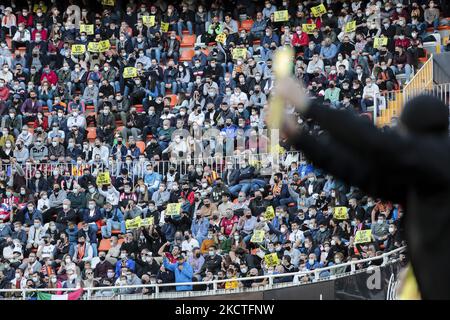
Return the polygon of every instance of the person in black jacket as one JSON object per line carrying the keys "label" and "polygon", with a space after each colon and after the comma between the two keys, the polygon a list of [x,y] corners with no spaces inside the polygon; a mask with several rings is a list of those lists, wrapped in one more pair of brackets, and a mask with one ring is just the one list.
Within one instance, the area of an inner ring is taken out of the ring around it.
{"label": "person in black jacket", "polygon": [[[320,136],[309,135],[291,122],[283,126],[295,147],[302,150],[315,164],[346,183],[360,187],[365,192],[400,204],[405,210],[403,225],[408,246],[408,253],[422,298],[427,299],[450,299],[450,275],[448,271],[450,264],[450,250],[446,247],[450,240],[449,223],[450,199],[450,186],[449,109],[443,102],[434,96],[426,95],[417,96],[406,103],[402,112],[398,129],[385,132],[380,131],[368,121],[347,112],[335,110],[309,101],[303,96],[303,87],[290,77],[277,82],[276,94],[293,106],[303,117],[310,118],[317,122],[328,133]],[[429,250],[432,243],[433,250]]]}

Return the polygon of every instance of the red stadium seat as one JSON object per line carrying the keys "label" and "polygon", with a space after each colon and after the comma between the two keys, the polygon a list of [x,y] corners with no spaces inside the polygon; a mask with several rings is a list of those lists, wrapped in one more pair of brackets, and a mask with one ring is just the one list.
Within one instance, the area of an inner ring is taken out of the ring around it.
{"label": "red stadium seat", "polygon": [[253,25],[254,21],[250,19],[242,21],[241,26],[241,30],[243,29],[247,31],[248,32],[250,31]]}
{"label": "red stadium seat", "polygon": [[87,138],[91,142],[95,140],[97,136],[96,133],[96,127],[89,127],[85,129],[88,131]]}
{"label": "red stadium seat", "polygon": [[195,43],[196,39],[196,36],[194,35],[184,35],[180,46],[183,47],[193,47]]}
{"label": "red stadium seat", "polygon": [[195,55],[195,51],[192,49],[188,49],[181,52],[181,55],[179,60],[182,62],[187,62],[191,61],[194,55]]}

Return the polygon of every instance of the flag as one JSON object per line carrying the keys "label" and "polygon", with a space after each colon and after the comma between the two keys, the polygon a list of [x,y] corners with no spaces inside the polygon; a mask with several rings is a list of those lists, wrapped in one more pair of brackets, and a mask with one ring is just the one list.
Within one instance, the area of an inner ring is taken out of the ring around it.
{"label": "flag", "polygon": [[78,289],[80,290],[69,292],[68,294],[64,294],[60,295],[47,293],[43,292],[39,292],[37,293],[38,297],[38,300],[78,300],[81,296],[83,292],[82,288]]}

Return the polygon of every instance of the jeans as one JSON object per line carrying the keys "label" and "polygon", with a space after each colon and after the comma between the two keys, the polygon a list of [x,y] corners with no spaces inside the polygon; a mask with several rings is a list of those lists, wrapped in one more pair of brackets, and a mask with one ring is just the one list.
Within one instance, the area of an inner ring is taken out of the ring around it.
{"label": "jeans", "polygon": [[367,107],[371,106],[375,105],[374,104],[373,100],[367,99],[362,99],[361,102],[361,108],[363,112],[366,112],[367,111]]}
{"label": "jeans", "polygon": [[247,196],[249,192],[250,191],[254,191],[260,188],[265,186],[265,181],[260,179],[252,179],[251,182],[242,182],[234,186],[229,187],[229,190],[231,194],[235,197],[237,197],[239,193],[240,192],[244,192]]}
{"label": "jeans", "polygon": [[102,237],[105,238],[110,238],[112,234],[112,230],[120,230],[123,235],[126,231],[125,225],[125,221],[120,222],[118,221],[113,221],[113,219],[107,219],[106,224],[107,225],[102,226],[101,229]]}
{"label": "jeans", "polygon": [[225,75],[227,72],[232,73],[233,71],[234,66],[232,62],[227,62],[229,63],[222,63],[223,71],[224,69],[223,77],[225,77]]}
{"label": "jeans", "polygon": [[412,70],[411,66],[409,64],[405,64],[402,69],[401,69],[396,66],[392,66],[390,67],[394,73],[395,75],[401,73],[405,73],[405,74],[407,81],[409,81],[411,76]]}
{"label": "jeans", "polygon": [[138,137],[141,132],[141,130],[135,127],[131,128],[124,127],[122,130],[122,135],[124,140],[127,141],[128,141],[128,135],[131,134],[135,140],[136,142],[138,139]]}
{"label": "jeans", "polygon": [[[171,84],[171,90],[172,94],[176,94],[177,92],[177,83],[176,81],[172,81]],[[165,86],[166,84],[165,82],[161,82],[160,87],[162,96],[165,96],[166,94],[166,90]]]}
{"label": "jeans", "polygon": [[192,35],[193,33],[193,27],[192,22],[188,21],[184,22],[182,22],[181,21],[177,23],[178,32],[179,36],[182,36],[182,32],[184,27],[187,26],[188,32],[189,30],[189,35]]}
{"label": "jeans", "polygon": [[[159,47],[155,47],[153,48],[147,49],[147,56],[150,56],[152,59],[153,57],[158,61],[156,62],[160,63],[161,55],[161,49]],[[151,54],[154,53],[154,55]]]}
{"label": "jeans", "polygon": [[41,98],[39,101],[43,107],[44,105],[48,107],[49,112],[53,112],[52,111],[53,104],[51,99],[45,100],[41,100]]}
{"label": "jeans", "polygon": [[178,84],[179,91],[185,93],[191,93],[193,85],[193,83],[192,82],[188,83],[184,83],[180,82]]}

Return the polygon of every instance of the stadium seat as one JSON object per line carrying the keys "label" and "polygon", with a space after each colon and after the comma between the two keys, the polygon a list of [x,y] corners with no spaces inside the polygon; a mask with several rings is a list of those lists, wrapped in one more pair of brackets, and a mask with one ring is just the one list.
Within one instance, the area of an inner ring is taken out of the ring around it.
{"label": "stadium seat", "polygon": [[144,111],[144,106],[141,104],[137,104],[135,105],[134,105],[136,109],[137,112],[144,112],[145,110]]}
{"label": "stadium seat", "polygon": [[179,60],[182,62],[190,62],[195,54],[195,51],[192,49],[188,49],[181,52],[181,55]]}
{"label": "stadium seat", "polygon": [[86,111],[95,111],[95,106],[93,105],[86,105]]}
{"label": "stadium seat", "polygon": [[[108,251],[111,247],[111,240],[109,239],[102,239],[98,247],[98,251]],[[122,238],[118,240],[118,243],[121,244],[125,241]],[[121,232],[119,231],[118,233],[114,231],[112,231],[112,234],[117,234]]]}
{"label": "stadium seat", "polygon": [[170,100],[170,106],[173,107],[177,104],[178,100],[178,96],[175,94],[168,94],[170,95],[166,95],[165,98],[169,98]]}
{"label": "stadium seat", "polygon": [[96,133],[96,127],[89,127],[85,129],[88,131],[87,138],[91,142],[95,140],[97,136]]}
{"label": "stadium seat", "polygon": [[195,35],[184,35],[180,46],[183,47],[193,47],[195,43],[196,37]]}
{"label": "stadium seat", "polygon": [[136,144],[136,146],[140,149],[141,153],[144,153],[145,149],[145,142],[141,141],[137,141]]}
{"label": "stadium seat", "polygon": [[248,32],[250,31],[253,25],[254,21],[250,19],[242,21],[240,30],[244,29],[245,30]]}

